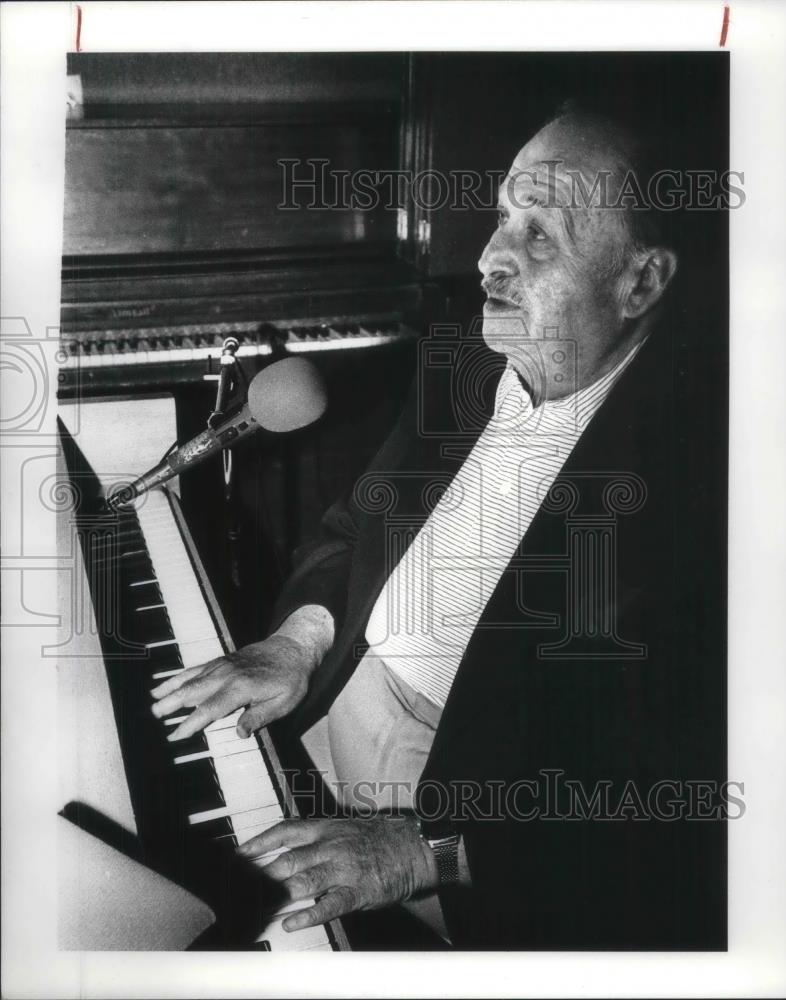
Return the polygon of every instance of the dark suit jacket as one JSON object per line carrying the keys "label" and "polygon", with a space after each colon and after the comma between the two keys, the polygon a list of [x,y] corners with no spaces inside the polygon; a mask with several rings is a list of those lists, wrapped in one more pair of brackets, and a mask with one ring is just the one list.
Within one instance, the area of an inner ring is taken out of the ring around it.
{"label": "dark suit jacket", "polygon": [[[465,841],[474,887],[443,892],[443,907],[456,946],[467,948],[568,949],[717,949],[726,947],[725,823],[716,819],[667,819],[669,798],[710,813],[719,800],[685,781],[722,782],[725,776],[725,414],[694,364],[687,339],[674,333],[673,320],[651,335],[583,434],[489,601],[461,662],[419,787],[420,808],[430,814],[448,805]],[[365,623],[389,572],[392,535],[422,525],[438,494],[455,473],[491,411],[495,387],[484,348],[467,344],[483,399],[466,406],[466,359],[457,361],[447,381],[443,369],[422,370],[400,421],[352,495],[328,510],[319,541],[305,551],[277,607],[276,622],[304,603],[325,604],[337,620],[336,640],[293,723],[303,731],[326,710],[363,655]],[[568,787],[580,787],[589,802],[600,781],[610,792],[603,814],[619,818],[559,819],[577,802]],[[591,618],[601,579],[607,619]],[[594,558],[596,586],[579,585],[582,571]],[[501,793],[503,818],[485,819]],[[653,806],[652,785],[672,781]],[[596,544],[603,549],[607,572],[599,575]],[[438,411],[446,432],[432,435]],[[521,818],[538,804],[541,818]]]}

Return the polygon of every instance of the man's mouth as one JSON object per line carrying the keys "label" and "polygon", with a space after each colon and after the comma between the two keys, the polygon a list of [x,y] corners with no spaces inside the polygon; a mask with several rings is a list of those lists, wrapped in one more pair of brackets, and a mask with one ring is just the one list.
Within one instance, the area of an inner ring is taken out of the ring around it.
{"label": "man's mouth", "polygon": [[517,299],[507,280],[496,277],[488,277],[482,281],[481,286],[487,297],[484,310],[490,312],[509,312],[520,308],[521,303]]}
{"label": "man's mouth", "polygon": [[509,299],[501,298],[497,296],[488,296],[484,305],[484,312],[495,313],[510,312],[519,309],[519,304]]}

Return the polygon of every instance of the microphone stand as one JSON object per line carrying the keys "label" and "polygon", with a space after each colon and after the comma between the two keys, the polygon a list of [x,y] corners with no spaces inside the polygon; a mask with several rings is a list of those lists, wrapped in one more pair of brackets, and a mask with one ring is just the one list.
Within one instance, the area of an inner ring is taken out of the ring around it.
{"label": "microphone stand", "polygon": [[[205,380],[217,380],[216,404],[207,421],[208,430],[216,428],[223,420],[231,397],[238,385],[238,374],[246,386],[245,374],[236,357],[239,343],[235,337],[230,336],[223,341],[218,377],[209,372],[204,376]],[[223,448],[222,455],[224,485],[225,517],[229,580],[232,588],[238,592],[241,588],[241,578],[239,554],[240,523],[237,514],[233,486],[233,455],[229,448]]]}

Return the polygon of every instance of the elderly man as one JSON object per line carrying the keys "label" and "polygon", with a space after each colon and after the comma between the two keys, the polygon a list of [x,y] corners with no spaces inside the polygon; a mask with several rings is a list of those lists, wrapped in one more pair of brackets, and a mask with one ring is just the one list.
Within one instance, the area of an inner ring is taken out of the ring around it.
{"label": "elderly man", "polygon": [[[439,921],[438,897],[452,943],[467,948],[674,948],[723,947],[722,823],[689,823],[676,802],[686,780],[710,778],[717,756],[700,739],[709,704],[704,687],[718,652],[695,625],[723,609],[717,579],[700,582],[693,567],[713,564],[712,509],[704,492],[682,497],[685,426],[677,426],[671,331],[656,323],[678,259],[647,214],[610,206],[642,161],[636,140],[608,120],[572,111],[552,120],[521,149],[499,191],[498,224],[479,261],[486,295],[482,339],[507,361],[488,413],[469,428],[454,381],[444,402],[454,428],[437,437],[424,426],[424,409],[438,403],[425,371],[400,421],[352,495],[325,514],[322,538],[305,554],[279,602],[274,633],[263,641],[165,682],[154,692],[158,716],[196,707],[171,738],[183,738],[243,705],[241,736],[290,713],[343,810],[343,817],[279,823],[239,849],[245,857],[272,855],[266,871],[296,899],[317,899],[283,923],[292,930],[351,912],[409,901]],[[405,542],[393,529],[397,520],[410,526]],[[488,373],[478,362],[477,383]]]}

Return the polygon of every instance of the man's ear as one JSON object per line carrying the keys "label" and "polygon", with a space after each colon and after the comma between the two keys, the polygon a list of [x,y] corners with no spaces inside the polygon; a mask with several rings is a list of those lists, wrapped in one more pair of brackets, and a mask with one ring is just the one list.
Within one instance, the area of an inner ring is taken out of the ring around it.
{"label": "man's ear", "polygon": [[641,317],[654,307],[661,298],[677,270],[677,255],[668,248],[651,248],[642,252],[633,266],[632,271],[633,282],[623,303],[623,317],[633,319]]}

